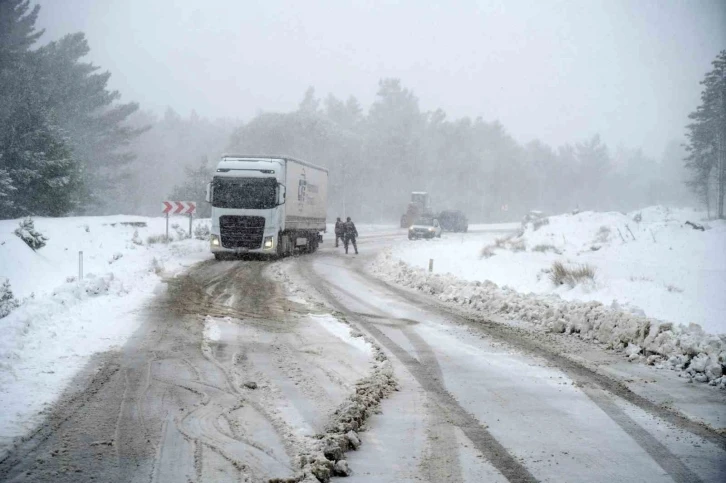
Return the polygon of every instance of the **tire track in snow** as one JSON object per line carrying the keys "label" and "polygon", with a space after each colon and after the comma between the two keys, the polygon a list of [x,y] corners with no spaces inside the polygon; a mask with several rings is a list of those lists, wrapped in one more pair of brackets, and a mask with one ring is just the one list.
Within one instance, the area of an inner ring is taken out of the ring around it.
{"label": "tire track in snow", "polygon": [[637,442],[676,483],[699,483],[703,481],[693,472],[674,454],[616,405],[609,395],[600,389],[585,386],[581,388],[586,395],[633,439]]}
{"label": "tire track in snow", "polygon": [[[416,380],[448,414],[450,423],[458,427],[470,440],[474,446],[504,477],[513,482],[537,482],[536,478],[499,443],[476,418],[465,410],[448,391],[439,377],[432,373],[430,368],[415,358],[386,335],[372,323],[347,308],[332,294],[331,289],[338,291],[376,310],[368,303],[338,287],[332,285],[314,272],[311,261],[307,261],[308,267],[304,274],[325,297],[331,305],[364,328],[382,345],[387,349],[406,367]],[[424,356],[433,352],[421,338],[420,340],[429,349],[422,349]]]}
{"label": "tire track in snow", "polygon": [[[423,464],[430,481],[463,482],[458,446],[456,437],[455,426],[448,424],[452,419],[452,415],[447,405],[438,404],[438,411],[433,412],[432,416],[433,422],[429,424],[429,459]],[[412,330],[408,326],[404,326],[401,330],[411,343],[416,351],[420,364],[428,368],[432,378],[438,381],[443,388],[444,380],[443,373],[434,352],[418,333]],[[434,465],[427,464],[433,459]]]}

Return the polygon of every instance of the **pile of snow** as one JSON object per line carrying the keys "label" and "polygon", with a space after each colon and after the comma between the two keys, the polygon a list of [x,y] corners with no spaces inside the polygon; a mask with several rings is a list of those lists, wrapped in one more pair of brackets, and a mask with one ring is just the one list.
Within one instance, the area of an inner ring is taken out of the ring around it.
{"label": "pile of snow", "polygon": [[[697,212],[654,207],[631,214],[590,212],[552,217],[536,229],[531,223],[508,240],[456,235],[435,243],[402,243],[382,253],[374,263],[372,271],[384,279],[434,295],[441,301],[458,304],[479,312],[499,315],[511,320],[523,320],[557,332],[573,334],[625,352],[629,359],[679,370],[696,380],[725,387],[726,335],[709,335],[700,325],[705,325],[709,332],[725,333],[726,296],[726,222],[703,223]],[[596,272],[595,281],[570,287],[566,285],[554,287],[546,272],[555,260],[571,265],[589,264]],[[424,269],[430,257],[435,259],[435,270],[446,274],[430,274]],[[493,254],[487,259],[479,255],[487,244]],[[684,221],[691,221],[704,226],[704,231],[694,229]],[[536,246],[550,246],[546,251],[532,251]]]}
{"label": "pile of snow", "polygon": [[[597,301],[605,305],[617,304],[654,318],[686,325],[695,322],[711,333],[726,333],[726,221],[702,221],[705,214],[691,210],[652,207],[629,214],[586,212],[548,217],[548,222],[537,229],[529,222],[522,234],[505,241],[503,234],[444,234],[444,239],[426,243],[408,242],[397,245],[392,252],[393,258],[418,267],[427,267],[429,259],[434,259],[434,272],[449,273],[470,281],[491,281],[501,286],[507,286],[524,293],[556,294],[566,300]],[[587,265],[595,269],[594,283],[554,286],[548,274],[556,260],[572,267]],[[705,231],[694,230],[686,221],[705,226]],[[482,251],[487,246],[489,257],[482,257]],[[500,236],[499,247],[495,241]]]}
{"label": "pile of snow", "polygon": [[[92,355],[122,346],[142,322],[137,313],[160,287],[161,277],[199,260],[209,258],[208,241],[186,240],[168,244],[147,242],[164,236],[164,218],[110,216],[99,217],[34,218],[34,229],[47,238],[46,245],[34,250],[15,233],[21,220],[0,220],[0,285],[6,281],[17,303],[0,322],[3,332],[0,344],[0,454],[17,437],[37,424],[42,410],[56,399],[70,380],[86,363]],[[171,228],[170,232],[179,239],[185,226],[188,232],[188,220],[171,220],[179,229]],[[83,277],[79,281],[79,254],[83,251]]]}

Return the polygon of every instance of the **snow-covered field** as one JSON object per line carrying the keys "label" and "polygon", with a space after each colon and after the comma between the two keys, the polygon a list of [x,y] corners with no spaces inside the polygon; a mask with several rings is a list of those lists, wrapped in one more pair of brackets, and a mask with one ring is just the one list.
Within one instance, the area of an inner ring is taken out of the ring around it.
{"label": "snow-covered field", "polygon": [[[165,219],[128,216],[35,218],[35,229],[49,238],[46,246],[34,251],[12,232],[18,227],[18,220],[0,220],[0,284],[6,279],[21,305],[0,321],[2,336],[0,340],[0,450],[16,436],[24,433],[36,423],[43,410],[55,400],[69,381],[93,354],[121,346],[136,330],[141,320],[138,313],[160,287],[161,278],[195,262],[210,257],[206,241],[188,239],[169,243],[149,243],[149,237],[165,234]],[[171,218],[170,225],[178,223],[179,229],[170,228],[170,235],[181,239],[181,231],[188,231],[188,218]],[[83,280],[79,282],[79,251],[83,252]],[[208,224],[208,220],[195,220],[195,224]]]}
{"label": "snow-covered field", "polygon": [[[495,238],[506,238],[501,234],[444,234],[441,240],[400,243],[392,251],[392,256],[414,267],[427,267],[430,259],[434,259],[434,272],[449,273],[466,280],[477,281],[489,280],[500,286],[507,286],[523,293],[556,294],[565,300],[597,301],[609,306],[615,301],[620,306],[632,310],[642,310],[646,316],[687,325],[695,322],[711,333],[726,333],[726,223],[722,221],[703,222],[704,213],[689,210],[652,207],[630,214],[585,212],[574,215],[569,214],[550,217],[549,223],[536,230],[529,223],[521,239],[516,237],[511,241],[524,243],[522,251],[517,251],[517,246],[505,242],[501,248],[495,246]],[[591,283],[555,286],[546,272],[556,260],[572,266],[586,264],[595,268],[595,280]],[[698,231],[685,224],[686,220],[707,226],[706,231]],[[489,258],[480,256],[482,249],[490,244]],[[633,221],[637,214],[641,215],[640,222]],[[473,226],[481,231],[486,226]]]}
{"label": "snow-covered field", "polygon": [[[398,243],[378,257],[372,267],[373,272],[384,279],[430,293],[441,300],[479,312],[497,315],[513,321],[529,322],[555,332],[573,333],[626,353],[629,359],[681,370],[696,380],[726,387],[726,377],[721,377],[726,356],[726,334],[726,326],[726,224],[722,221],[703,222],[700,212],[653,207],[629,214],[587,212],[554,216],[536,229],[530,222],[523,232],[507,235],[483,232],[464,234],[446,234],[439,240]],[[553,263],[558,261],[570,268],[588,266],[594,270],[594,278],[556,285],[550,278]],[[704,226],[704,231],[693,229],[686,220]],[[434,274],[426,271],[430,259],[434,259]]]}

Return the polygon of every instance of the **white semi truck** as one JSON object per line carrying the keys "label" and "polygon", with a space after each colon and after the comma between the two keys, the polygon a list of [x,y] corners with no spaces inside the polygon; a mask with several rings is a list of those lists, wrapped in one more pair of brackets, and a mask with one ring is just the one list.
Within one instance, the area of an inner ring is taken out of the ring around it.
{"label": "white semi truck", "polygon": [[252,253],[279,256],[291,255],[296,249],[307,252],[314,252],[322,240],[322,234],[326,229],[328,170],[312,164],[288,157],[226,154],[220,160],[213,178],[207,188],[207,201],[212,204],[211,250],[218,260],[228,255]]}

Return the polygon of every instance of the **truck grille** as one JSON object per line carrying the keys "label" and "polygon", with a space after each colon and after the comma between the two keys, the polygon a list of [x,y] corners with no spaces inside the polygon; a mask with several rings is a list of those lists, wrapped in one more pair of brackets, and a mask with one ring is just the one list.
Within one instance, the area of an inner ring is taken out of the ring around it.
{"label": "truck grille", "polygon": [[265,224],[265,217],[251,216],[239,216],[225,215],[220,217],[220,227],[221,243],[224,248],[240,248],[257,249],[261,248]]}

